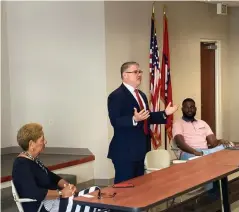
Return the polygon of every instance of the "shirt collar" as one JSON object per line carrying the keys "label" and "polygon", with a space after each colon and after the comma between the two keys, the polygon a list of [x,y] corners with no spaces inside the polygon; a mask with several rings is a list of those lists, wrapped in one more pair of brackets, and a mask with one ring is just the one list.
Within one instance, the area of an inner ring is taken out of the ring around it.
{"label": "shirt collar", "polygon": [[132,93],[134,93],[135,89],[135,88],[130,85],[125,83],[126,82],[123,82],[124,86]]}
{"label": "shirt collar", "polygon": [[182,119],[187,122],[191,122],[198,121],[194,118],[193,120],[191,120],[186,117],[182,116]]}

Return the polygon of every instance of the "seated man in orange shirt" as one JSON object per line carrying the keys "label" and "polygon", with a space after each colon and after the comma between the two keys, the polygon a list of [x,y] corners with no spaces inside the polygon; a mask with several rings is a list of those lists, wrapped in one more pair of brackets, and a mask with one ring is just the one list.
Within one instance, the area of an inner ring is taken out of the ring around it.
{"label": "seated man in orange shirt", "polygon": [[225,146],[229,145],[229,142],[222,140],[218,140],[207,123],[204,121],[199,119],[195,119],[196,111],[195,100],[188,98],[183,101],[182,105],[182,109],[183,117],[175,122],[172,130],[173,134],[173,138],[177,145],[182,151],[180,155],[180,159],[187,160],[192,157],[197,156],[202,156],[203,154],[207,154],[218,151],[224,149],[224,144]]}
{"label": "seated man in orange shirt", "polygon": [[[181,151],[180,158],[182,160],[187,160],[192,157],[197,156],[201,156],[205,154],[209,154],[224,149],[224,146],[228,146],[230,143],[226,141],[222,140],[218,140],[207,123],[204,121],[199,119],[195,119],[196,111],[195,100],[188,98],[183,101],[182,105],[182,109],[183,117],[175,122],[172,130],[173,134],[173,138],[175,142]],[[206,190],[209,190],[213,188],[212,192],[218,197],[218,186],[215,182],[213,187],[212,183],[206,185]]]}

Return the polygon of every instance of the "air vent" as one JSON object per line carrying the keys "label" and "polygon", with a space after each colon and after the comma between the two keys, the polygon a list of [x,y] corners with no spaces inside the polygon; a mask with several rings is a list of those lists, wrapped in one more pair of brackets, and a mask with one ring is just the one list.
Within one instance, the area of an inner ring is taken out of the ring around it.
{"label": "air vent", "polygon": [[217,3],[217,14],[222,15],[227,15],[227,5],[222,3]]}

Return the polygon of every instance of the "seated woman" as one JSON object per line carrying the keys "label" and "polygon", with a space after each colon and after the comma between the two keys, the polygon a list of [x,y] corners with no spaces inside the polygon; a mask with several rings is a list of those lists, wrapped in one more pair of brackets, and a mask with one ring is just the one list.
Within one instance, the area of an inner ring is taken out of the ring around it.
{"label": "seated woman", "polygon": [[34,212],[38,211],[38,208],[43,200],[43,206],[40,212],[52,211],[70,211],[68,204],[68,198],[78,193],[76,187],[49,170],[48,168],[44,166],[38,158],[39,154],[43,151],[47,142],[45,139],[43,131],[42,126],[36,123],[27,124],[20,128],[17,135],[17,141],[19,145],[23,150],[14,161],[12,173],[12,179],[20,198],[29,198],[38,200],[35,202],[22,203],[25,212]]}

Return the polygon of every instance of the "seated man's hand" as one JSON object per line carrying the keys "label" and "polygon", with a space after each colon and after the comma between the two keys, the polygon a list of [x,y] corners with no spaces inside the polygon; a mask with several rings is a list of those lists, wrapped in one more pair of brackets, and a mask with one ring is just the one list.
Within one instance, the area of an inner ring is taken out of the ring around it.
{"label": "seated man's hand", "polygon": [[195,156],[202,156],[203,154],[203,152],[200,152],[195,150],[194,153]]}
{"label": "seated man's hand", "polygon": [[226,148],[227,147],[233,146],[235,145],[231,142],[223,139],[219,139],[221,140],[218,140],[218,145],[222,145]]}

